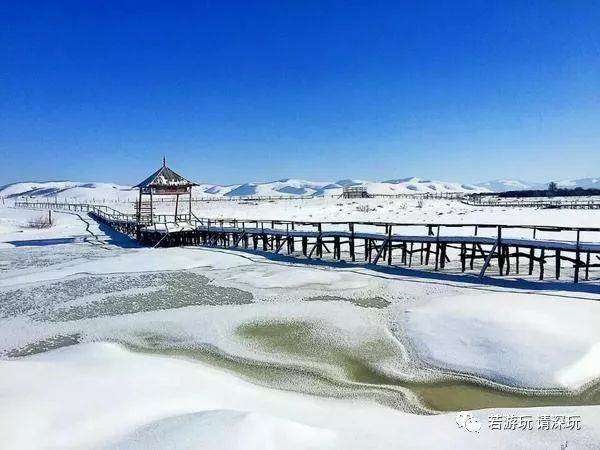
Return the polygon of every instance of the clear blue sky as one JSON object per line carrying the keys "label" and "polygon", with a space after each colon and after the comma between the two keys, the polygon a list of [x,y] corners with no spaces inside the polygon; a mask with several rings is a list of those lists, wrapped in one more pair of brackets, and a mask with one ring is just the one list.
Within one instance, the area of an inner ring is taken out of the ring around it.
{"label": "clear blue sky", "polygon": [[0,184],[22,180],[61,179],[136,183],[158,166],[164,153],[174,169],[198,181],[220,183],[266,180],[287,177],[333,180],[341,178],[386,179],[414,175],[452,181],[475,182],[504,177],[535,180],[600,176],[600,3],[591,1],[414,2],[290,1],[99,2],[89,1],[0,2]]}

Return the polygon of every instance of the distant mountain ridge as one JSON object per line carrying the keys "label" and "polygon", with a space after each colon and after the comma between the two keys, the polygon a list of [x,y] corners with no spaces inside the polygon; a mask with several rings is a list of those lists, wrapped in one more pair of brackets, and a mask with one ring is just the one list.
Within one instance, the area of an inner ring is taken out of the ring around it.
{"label": "distant mountain ridge", "polygon": [[550,180],[547,182],[542,183],[536,182],[530,182],[514,179],[504,179],[494,180],[482,183],[478,183],[475,185],[493,192],[503,192],[516,190],[537,189],[546,189],[551,181],[556,182],[559,188],[574,188],[578,187],[583,188],[600,188],[600,177],[596,178],[590,178],[571,179],[563,180]]}
{"label": "distant mountain ridge", "polygon": [[[416,177],[407,177],[377,182],[355,179],[344,179],[336,181],[314,181],[288,178],[267,182],[252,182],[228,185],[204,184],[194,187],[193,196],[198,197],[222,197],[275,196],[336,196],[342,193],[344,187],[364,185],[370,193],[389,195],[408,193],[433,193],[456,192],[472,193],[477,192],[503,192],[513,190],[536,189],[545,189],[549,183],[534,183],[513,179],[503,179],[474,184],[439,181]],[[0,187],[0,198],[17,198],[21,197],[84,201],[93,199],[111,201],[135,201],[137,191],[131,187],[108,183],[59,181],[48,181],[44,182],[20,182],[8,184]],[[558,187],[573,188],[577,187],[588,188],[600,188],[600,178],[583,178],[579,179],[557,181]]]}
{"label": "distant mountain ridge", "polygon": [[[221,196],[232,197],[265,196],[332,196],[341,195],[345,186],[365,185],[369,193],[391,195],[405,193],[475,192],[487,190],[473,185],[450,182],[437,181],[415,177],[405,178],[379,182],[351,179],[345,179],[337,181],[316,181],[296,179],[284,179],[267,182],[252,182],[231,185],[201,184],[193,188],[193,196],[198,197],[217,197]],[[81,200],[102,199],[110,201],[117,200],[135,200],[137,191],[128,186],[124,186],[108,183],[100,183],[61,181],[59,182],[33,182],[13,183],[0,188],[0,197],[7,198],[17,198],[21,197],[69,200]]]}

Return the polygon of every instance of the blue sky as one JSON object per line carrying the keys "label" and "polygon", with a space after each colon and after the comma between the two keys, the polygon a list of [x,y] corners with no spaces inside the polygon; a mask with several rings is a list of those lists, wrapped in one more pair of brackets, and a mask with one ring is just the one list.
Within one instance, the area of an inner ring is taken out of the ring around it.
{"label": "blue sky", "polygon": [[172,167],[200,182],[229,183],[293,177],[330,180],[343,178],[386,179],[413,175],[452,181],[475,182],[498,178],[517,178],[538,181],[600,175],[600,2],[528,1],[524,2],[328,1],[231,2],[222,0],[186,2],[1,2],[0,7],[0,153],[0,184],[22,180],[62,179],[135,183],[157,167],[164,153]]}

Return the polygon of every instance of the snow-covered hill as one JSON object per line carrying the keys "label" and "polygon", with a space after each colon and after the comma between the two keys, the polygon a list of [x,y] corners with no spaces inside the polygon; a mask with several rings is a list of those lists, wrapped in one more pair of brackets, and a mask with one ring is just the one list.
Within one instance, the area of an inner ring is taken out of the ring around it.
{"label": "snow-covered hill", "polygon": [[[405,193],[473,192],[486,190],[473,185],[430,180],[413,177],[379,182],[346,179],[335,182],[329,181],[314,181],[295,179],[285,179],[269,182],[255,182],[231,185],[202,184],[193,188],[195,197],[207,197],[284,196],[336,196],[341,194],[345,186],[365,185],[369,193],[390,195]],[[9,198],[27,197],[66,200],[89,200],[122,201],[135,199],[137,191],[131,187],[105,183],[81,183],[66,181],[51,182],[31,182],[15,183],[0,187],[0,197]]]}
{"label": "snow-covered hill", "polygon": [[508,179],[500,179],[476,184],[479,188],[484,188],[493,192],[501,192],[517,190],[534,189],[546,189],[551,181],[555,181],[559,187],[572,189],[577,187],[586,188],[600,188],[600,178],[579,178],[581,179],[563,180],[550,180],[544,183],[523,181],[524,180]]}
{"label": "snow-covered hill", "polygon": [[487,189],[493,192],[502,192],[515,190],[519,190],[532,189],[537,188],[538,184],[524,181],[520,180],[508,179],[499,179],[486,182],[478,183],[477,186],[483,188]]}
{"label": "snow-covered hill", "polygon": [[218,187],[211,186],[204,190],[202,185],[198,190],[203,193],[208,194],[216,193],[228,196],[246,196],[257,195],[262,196],[313,195],[317,196],[340,195],[346,186],[366,186],[369,193],[390,195],[404,193],[466,192],[475,192],[485,190],[472,185],[458,183],[435,181],[413,177],[399,180],[392,180],[381,182],[374,182],[362,180],[346,179],[335,182],[327,181],[313,181],[294,179],[285,179],[272,182],[258,183],[248,183],[240,185]]}
{"label": "snow-covered hill", "polygon": [[47,182],[26,182],[14,183],[0,187],[0,197],[7,198],[15,198],[24,197],[67,200],[80,200],[82,201],[94,199],[98,200],[105,199],[109,201],[117,201],[133,199],[135,198],[137,191],[128,186],[122,186],[109,183],[58,181],[49,181]]}
{"label": "snow-covered hill", "polygon": [[580,178],[582,179],[568,180],[564,180],[557,182],[559,187],[568,188],[573,188],[577,187],[586,188],[591,188],[600,189],[600,178]]}

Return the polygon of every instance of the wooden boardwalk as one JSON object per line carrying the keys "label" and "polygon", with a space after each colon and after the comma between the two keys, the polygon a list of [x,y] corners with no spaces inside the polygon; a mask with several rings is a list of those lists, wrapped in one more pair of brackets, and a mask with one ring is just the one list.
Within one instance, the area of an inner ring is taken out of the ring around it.
{"label": "wooden boardwalk", "polygon": [[328,258],[336,260],[364,261],[371,264],[380,264],[427,267],[434,270],[475,271],[482,277],[491,272],[492,263],[498,275],[521,274],[533,275],[535,270],[541,280],[548,276],[558,279],[568,270],[572,270],[573,282],[590,279],[590,269],[600,267],[600,228],[488,224],[457,224],[315,221],[253,220],[199,218],[192,214],[170,215],[154,215],[154,225],[146,226],[137,222],[134,214],[125,214],[104,205],[35,203],[19,202],[16,207],[54,209],[89,213],[94,219],[134,238],[147,246],[203,246],[252,249],[309,258]]}
{"label": "wooden boardwalk", "polygon": [[544,209],[596,209],[600,210],[600,199],[572,200],[574,199],[559,199],[509,198],[490,198],[475,195],[462,199],[462,203],[472,206],[493,207],[537,208]]}

